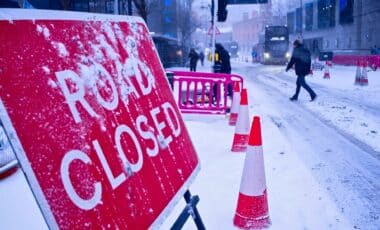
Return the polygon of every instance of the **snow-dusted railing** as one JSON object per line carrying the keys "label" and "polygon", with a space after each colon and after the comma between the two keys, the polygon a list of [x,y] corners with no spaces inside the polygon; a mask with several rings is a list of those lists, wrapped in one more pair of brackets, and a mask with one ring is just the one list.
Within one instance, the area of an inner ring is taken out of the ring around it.
{"label": "snow-dusted railing", "polygon": [[200,72],[174,71],[169,71],[173,74],[172,81],[172,85],[175,98],[177,102],[178,106],[182,113],[220,114],[225,114],[227,110],[231,105],[231,99],[229,96],[230,94],[232,98],[232,93],[235,81],[240,82],[240,87],[243,88],[243,79],[241,76],[234,74],[210,73]]}

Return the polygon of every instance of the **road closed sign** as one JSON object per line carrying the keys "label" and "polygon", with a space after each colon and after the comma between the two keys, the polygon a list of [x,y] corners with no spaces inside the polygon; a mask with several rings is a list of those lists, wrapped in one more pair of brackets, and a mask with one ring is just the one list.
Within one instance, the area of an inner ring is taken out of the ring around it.
{"label": "road closed sign", "polygon": [[172,207],[188,188],[199,168],[198,159],[171,92],[158,56],[146,25],[140,18],[108,15],[31,10],[2,9],[0,16],[0,119],[50,229],[138,229],[157,228]]}

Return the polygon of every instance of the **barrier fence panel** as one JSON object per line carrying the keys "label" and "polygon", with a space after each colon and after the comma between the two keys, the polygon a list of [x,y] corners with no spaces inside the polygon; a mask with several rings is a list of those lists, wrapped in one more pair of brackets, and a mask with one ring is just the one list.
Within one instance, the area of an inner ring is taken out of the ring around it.
{"label": "barrier fence panel", "polygon": [[236,82],[240,82],[240,88],[243,88],[243,79],[241,76],[234,74],[208,73],[198,72],[176,71],[170,71],[172,74],[172,80],[174,96],[177,102],[178,106],[182,113],[220,114],[225,114],[228,109],[231,105],[231,100],[235,81]]}
{"label": "barrier fence panel", "polygon": [[363,62],[363,61],[367,61],[368,66],[375,70],[378,68],[380,68],[380,55],[348,55],[335,54],[333,57],[333,62],[334,64],[343,65],[349,65],[356,66],[358,61]]}

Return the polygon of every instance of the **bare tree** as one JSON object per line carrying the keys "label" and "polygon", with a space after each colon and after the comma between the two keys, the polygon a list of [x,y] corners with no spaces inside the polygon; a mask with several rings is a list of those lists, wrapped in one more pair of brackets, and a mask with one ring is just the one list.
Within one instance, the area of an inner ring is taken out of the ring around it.
{"label": "bare tree", "polygon": [[201,23],[197,18],[195,14],[193,14],[191,10],[191,6],[194,0],[189,0],[190,6],[189,8],[182,8],[182,7],[178,9],[178,19],[177,24],[180,32],[182,36],[182,47],[185,51],[189,50],[189,47],[191,43],[191,37],[197,28],[201,27]]}

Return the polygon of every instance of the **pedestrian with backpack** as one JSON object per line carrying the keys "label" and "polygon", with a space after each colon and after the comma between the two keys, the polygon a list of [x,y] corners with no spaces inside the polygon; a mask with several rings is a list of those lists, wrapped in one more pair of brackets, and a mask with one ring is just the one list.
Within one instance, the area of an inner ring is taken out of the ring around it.
{"label": "pedestrian with backpack", "polygon": [[308,92],[311,98],[311,101],[314,101],[317,96],[316,94],[305,81],[305,77],[310,73],[311,65],[311,55],[309,50],[303,46],[301,42],[299,40],[295,40],[293,44],[294,47],[292,56],[286,68],[286,72],[295,65],[295,70],[297,77],[296,87],[296,91],[294,95],[290,98],[291,101],[295,101],[298,100],[298,96],[301,88],[301,86]]}

